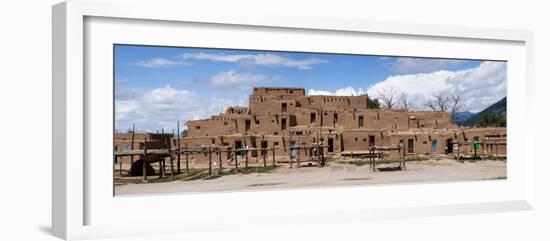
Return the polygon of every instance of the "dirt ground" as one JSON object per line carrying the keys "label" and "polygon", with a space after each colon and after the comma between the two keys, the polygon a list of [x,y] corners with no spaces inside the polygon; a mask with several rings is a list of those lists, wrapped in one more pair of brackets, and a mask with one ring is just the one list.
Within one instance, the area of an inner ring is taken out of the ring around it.
{"label": "dirt ground", "polygon": [[[220,177],[215,179],[203,180],[159,182],[153,183],[132,183],[115,186],[115,195],[127,195],[173,193],[205,192],[222,191],[270,189],[314,187],[327,187],[355,185],[407,183],[436,182],[503,179],[506,178],[506,161],[493,161],[489,160],[472,162],[468,161],[461,162],[450,159],[412,161],[407,162],[405,171],[371,171],[368,165],[359,166],[352,164],[345,164],[337,162],[331,162],[326,166],[322,168],[314,166],[309,167],[291,168],[287,166],[282,166],[269,173],[257,173],[230,175]],[[398,167],[397,163],[376,165],[377,168]]]}

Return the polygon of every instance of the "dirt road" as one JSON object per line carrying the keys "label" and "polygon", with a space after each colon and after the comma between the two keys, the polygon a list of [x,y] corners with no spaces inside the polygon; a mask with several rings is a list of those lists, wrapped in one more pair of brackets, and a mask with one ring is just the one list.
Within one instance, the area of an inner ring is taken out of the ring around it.
{"label": "dirt road", "polygon": [[[460,181],[494,179],[502,179],[506,177],[506,161],[482,161],[461,163],[450,159],[442,159],[440,160],[414,161],[407,162],[407,171],[399,171],[375,172],[369,169],[369,165],[359,166],[333,162],[324,168],[312,167],[290,168],[283,166],[270,173],[261,173],[243,174],[223,176],[219,178],[208,180],[178,181],[153,183],[117,185],[115,189],[116,195],[156,194],[163,193],[207,192],[220,191],[266,189],[313,187],[324,187],[354,185],[377,184],[408,183],[431,182]],[[387,164],[385,165],[377,165],[377,168],[394,167],[399,164]]]}

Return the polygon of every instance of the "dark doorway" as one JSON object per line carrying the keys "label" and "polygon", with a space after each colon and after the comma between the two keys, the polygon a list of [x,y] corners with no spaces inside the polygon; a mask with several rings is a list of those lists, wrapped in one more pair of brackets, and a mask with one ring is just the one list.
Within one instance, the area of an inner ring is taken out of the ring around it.
{"label": "dark doorway", "polygon": [[337,126],[336,125],[338,122],[338,115],[339,114],[335,113],[333,115],[333,126]]}
{"label": "dark doorway", "polygon": [[414,153],[414,140],[412,139],[408,139],[408,151],[406,152],[410,153]]}
{"label": "dark doorway", "polygon": [[364,125],[364,117],[363,116],[359,116],[359,124],[358,122],[359,127],[363,127]]}
{"label": "dark doorway", "polygon": [[369,135],[369,139],[368,146],[371,147],[375,146],[375,136],[371,135]]}
{"label": "dark doorway", "polygon": [[287,103],[282,103],[282,112],[287,112]]}
{"label": "dark doorway", "polygon": [[328,138],[328,152],[331,153],[334,151],[334,142],[333,138]]}
{"label": "dark doorway", "polygon": [[[235,149],[240,150],[238,149],[243,149],[243,145],[241,141],[235,141]],[[239,151],[235,153],[237,153],[237,154],[242,156],[243,154],[244,156],[244,151]]]}
{"label": "dark doorway", "polygon": [[[261,148],[263,149],[267,149],[268,147],[268,141],[264,141],[266,140],[262,141],[261,142]],[[267,155],[267,150],[262,150],[261,155],[264,156],[262,155]]]}
{"label": "dark doorway", "polygon": [[245,120],[245,131],[249,131],[250,130],[251,122],[250,120]]}
{"label": "dark doorway", "polygon": [[448,154],[453,153],[453,146],[452,139],[448,138],[450,139],[447,139],[446,148],[445,153]]}
{"label": "dark doorway", "polygon": [[286,128],[287,123],[287,119],[286,118],[282,118],[281,123],[281,130],[285,130]]}
{"label": "dark doorway", "polygon": [[312,124],[316,122],[316,113],[310,113],[310,123]]}

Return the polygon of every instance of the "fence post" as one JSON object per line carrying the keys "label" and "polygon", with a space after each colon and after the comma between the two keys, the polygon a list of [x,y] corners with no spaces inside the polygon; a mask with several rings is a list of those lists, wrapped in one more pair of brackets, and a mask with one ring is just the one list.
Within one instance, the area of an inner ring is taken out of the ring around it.
{"label": "fence post", "polygon": [[142,160],[142,169],[143,181],[144,183],[148,182],[147,177],[146,163],[147,149],[147,138],[145,138],[144,145],[144,152]]}
{"label": "fence post", "polygon": [[209,171],[209,176],[213,175],[212,174],[212,165],[211,152],[211,148],[209,145],[208,150],[208,157],[209,169],[208,173]]}
{"label": "fence post", "polygon": [[180,162],[181,164],[180,155],[181,148],[180,143],[180,131],[179,120],[177,123],[177,150],[178,148],[177,155],[177,173],[179,174],[181,173]]}
{"label": "fence post", "polygon": [[[133,124],[132,131],[131,145],[130,150],[133,151],[135,136],[135,124]],[[133,155],[129,156],[131,157],[131,162],[130,169],[133,164],[134,162],[134,157]]]}
{"label": "fence post", "polygon": [[174,179],[174,169],[173,156],[170,154],[169,153],[170,157],[170,163],[171,175],[170,173],[171,179]]}
{"label": "fence post", "polygon": [[237,160],[235,148],[234,147],[231,153],[232,153],[231,157],[233,161],[234,158],[235,166],[235,173],[237,174],[239,170],[238,169],[238,158]]}
{"label": "fence post", "polygon": [[185,150],[186,166],[186,174],[189,174],[189,155],[188,146],[186,142],[185,146]]}
{"label": "fence post", "polygon": [[272,158],[273,156],[272,162],[272,166],[274,167],[276,166],[275,153],[275,143],[273,143],[273,149],[272,156],[273,154]]}
{"label": "fence post", "polygon": [[221,175],[223,172],[223,167],[221,155],[221,150],[218,146],[218,154],[219,168],[218,175]]}

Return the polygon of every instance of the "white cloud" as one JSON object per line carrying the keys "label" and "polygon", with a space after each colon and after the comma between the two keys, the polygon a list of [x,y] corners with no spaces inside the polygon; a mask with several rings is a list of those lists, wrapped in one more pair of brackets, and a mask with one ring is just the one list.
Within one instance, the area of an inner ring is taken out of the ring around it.
{"label": "white cloud", "polygon": [[238,105],[245,105],[247,101],[247,96],[234,98],[216,97],[205,97],[191,91],[181,89],[177,89],[170,86],[159,88],[136,95],[131,99],[115,99],[115,127],[120,131],[127,131],[135,122],[137,130],[149,131],[153,132],[164,127],[166,132],[170,132],[177,127],[175,122],[179,120],[182,126],[189,120],[206,118],[213,114],[217,114],[222,110],[229,106]]}
{"label": "white cloud", "polygon": [[213,87],[220,88],[233,88],[241,90],[249,90],[253,86],[259,85],[275,80],[279,78],[278,76],[271,76],[258,74],[244,73],[239,73],[233,70],[217,73],[208,80]]}
{"label": "white cloud", "polygon": [[179,61],[174,61],[162,58],[155,58],[148,60],[144,60],[133,63],[130,65],[135,65],[147,68],[159,68],[170,67],[178,65],[188,65],[190,64],[185,62]]}
{"label": "white cloud", "polygon": [[393,64],[392,70],[398,73],[403,74],[424,73],[428,73],[441,70],[448,70],[464,62],[463,60],[443,59],[417,58],[407,57],[401,57],[396,60]]}
{"label": "white cloud", "polygon": [[349,86],[344,88],[338,89],[337,90],[333,92],[321,90],[309,89],[307,93],[309,94],[307,95],[325,95],[344,96],[358,96],[363,94],[367,92],[362,89],[362,88],[355,89],[355,88]]}
{"label": "white cloud", "polygon": [[502,62],[484,62],[477,67],[469,69],[457,71],[438,71],[427,73],[391,76],[384,80],[375,84],[368,89],[367,93],[375,98],[379,90],[386,88],[393,88],[409,95],[416,109],[425,109],[424,103],[435,93],[458,94],[463,98],[463,110],[478,112],[506,96],[506,63]]}
{"label": "white cloud", "polygon": [[325,63],[328,63],[328,61],[323,59],[315,58],[310,58],[299,60],[289,58],[274,54],[236,54],[232,55],[220,54],[194,53],[185,53],[181,55],[182,60],[188,59],[207,60],[225,62],[236,62],[245,64],[250,65],[256,65],[270,67],[285,67],[294,68],[302,70],[307,70],[312,69],[314,65]]}

